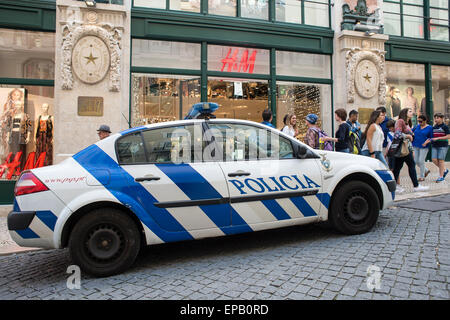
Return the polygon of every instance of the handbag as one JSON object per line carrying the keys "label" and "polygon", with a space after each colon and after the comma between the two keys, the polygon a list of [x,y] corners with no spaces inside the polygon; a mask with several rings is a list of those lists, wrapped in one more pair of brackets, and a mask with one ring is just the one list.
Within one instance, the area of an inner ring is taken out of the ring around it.
{"label": "handbag", "polygon": [[395,157],[403,157],[407,156],[410,152],[409,144],[409,140],[407,139],[403,139],[403,141],[402,141],[399,155]]}

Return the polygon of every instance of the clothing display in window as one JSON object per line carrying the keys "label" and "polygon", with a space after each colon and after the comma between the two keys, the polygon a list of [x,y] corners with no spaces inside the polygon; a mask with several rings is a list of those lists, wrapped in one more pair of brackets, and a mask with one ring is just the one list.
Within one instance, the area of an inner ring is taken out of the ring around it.
{"label": "clothing display in window", "polygon": [[38,117],[36,135],[36,158],[39,158],[40,155],[45,152],[45,160],[44,165],[52,165],[53,141],[53,120],[52,116],[47,113],[49,108],[48,104],[43,104],[42,107],[43,113]]}

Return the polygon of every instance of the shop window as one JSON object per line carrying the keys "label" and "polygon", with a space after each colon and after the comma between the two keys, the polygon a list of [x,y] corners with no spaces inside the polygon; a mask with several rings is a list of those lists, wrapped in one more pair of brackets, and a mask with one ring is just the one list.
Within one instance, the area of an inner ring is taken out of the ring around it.
{"label": "shop window", "polygon": [[433,114],[438,113],[438,112],[444,114],[444,122],[448,125],[450,125],[450,66],[437,66],[433,65],[432,68],[433,107]]}
{"label": "shop window", "polygon": [[170,0],[170,9],[173,10],[177,10],[189,12],[195,12],[199,13],[200,11],[201,4],[201,0]]}
{"label": "shop window", "polygon": [[0,59],[1,63],[0,74],[0,78],[20,78],[47,79],[54,80],[54,75],[55,33],[50,33],[20,30],[6,29],[0,29]]}
{"label": "shop window", "polygon": [[305,20],[304,19],[304,24],[318,26],[329,27],[329,5],[328,0],[318,0],[310,1],[306,0],[304,3],[304,8],[305,12],[304,16]]}
{"label": "shop window", "polygon": [[448,0],[430,0],[430,38],[433,40],[449,41],[449,4]]}
{"label": "shop window", "polygon": [[132,122],[132,126],[183,119],[190,109],[193,104],[200,102],[200,78],[191,76],[164,75],[150,74],[132,74],[132,111],[131,116]]}
{"label": "shop window", "polygon": [[303,77],[326,78],[331,78],[331,73],[330,56],[326,55],[310,54],[306,53],[282,51],[276,51],[276,69],[277,75]]}
{"label": "shop window", "polygon": [[208,71],[232,72],[252,74],[269,74],[270,70],[270,51],[262,49],[252,48],[235,47],[214,45],[208,45]]}
{"label": "shop window", "polygon": [[219,118],[224,118],[243,119],[258,122],[262,122],[262,112],[268,108],[268,92],[269,90],[267,81],[259,80],[233,79],[212,78],[208,78],[208,101],[218,103],[220,108],[214,114]]}
{"label": "shop window", "polygon": [[132,66],[139,67],[173,68],[180,69],[200,70],[201,45],[196,43],[175,42],[139,39],[132,39]]}
{"label": "shop window", "polygon": [[53,113],[53,87],[27,86],[0,86],[0,93],[1,108],[0,117],[0,179],[16,179],[23,170],[49,165],[53,164],[53,126],[54,122]]}
{"label": "shop window", "polygon": [[268,0],[241,0],[241,17],[257,19],[261,19],[268,20]]}
{"label": "shop window", "polygon": [[302,0],[276,0],[276,20],[281,22],[285,22],[301,24],[302,23],[301,19],[302,15]]}
{"label": "shop window", "polygon": [[413,111],[413,125],[417,124],[417,116],[421,114],[426,114],[425,81],[425,68],[423,64],[402,63],[398,62],[386,61],[386,102],[387,116],[397,119],[401,109],[406,108],[411,108]]}
{"label": "shop window", "polygon": [[150,0],[152,1],[146,0],[133,0],[133,5],[137,7],[142,7],[160,9],[165,9],[166,7],[166,0]]}
{"label": "shop window", "polygon": [[308,128],[305,121],[307,115],[312,113],[317,115],[319,119],[317,125],[331,135],[331,125],[332,121],[330,112],[331,100],[331,85],[311,84],[287,82],[277,82],[277,128],[281,130],[284,126],[283,119],[287,114],[292,114],[296,115],[297,123],[296,125],[299,133],[298,137],[302,142]]}
{"label": "shop window", "polygon": [[236,0],[208,0],[208,13],[211,14],[215,15],[232,16],[232,17],[236,16]]}

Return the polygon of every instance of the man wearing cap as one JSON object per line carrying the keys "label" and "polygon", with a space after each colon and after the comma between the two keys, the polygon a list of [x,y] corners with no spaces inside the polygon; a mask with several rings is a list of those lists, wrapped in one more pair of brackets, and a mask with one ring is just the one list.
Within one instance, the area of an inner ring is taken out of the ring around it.
{"label": "man wearing cap", "polygon": [[99,136],[100,140],[102,140],[110,135],[111,131],[110,132],[110,127],[106,125],[101,125],[97,131]]}

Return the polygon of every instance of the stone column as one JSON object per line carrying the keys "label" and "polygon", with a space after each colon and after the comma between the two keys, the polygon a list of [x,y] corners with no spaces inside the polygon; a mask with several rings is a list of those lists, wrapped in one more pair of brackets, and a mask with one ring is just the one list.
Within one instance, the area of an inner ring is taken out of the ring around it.
{"label": "stone column", "polygon": [[[380,106],[384,106],[385,100],[386,80],[384,43],[390,38],[386,35],[377,33],[351,30],[341,30],[342,12],[342,5],[351,3],[347,0],[340,0],[336,2],[334,27],[336,34],[334,41],[333,72],[334,90],[334,109],[343,108],[348,112],[355,108],[359,113],[360,123],[364,124],[373,110]],[[370,13],[377,6],[372,6],[369,10]]]}
{"label": "stone column", "polygon": [[[55,95],[54,164],[61,161],[89,145],[98,141],[97,130],[101,124],[109,125],[113,133],[128,128],[129,108],[129,74],[131,17],[130,12],[131,0],[124,0],[124,5],[118,5],[97,3],[95,7],[87,7],[84,1],[57,0],[56,26],[55,81]],[[87,97],[92,102],[83,108],[79,104],[79,97]],[[98,101],[103,99],[103,109]]]}

